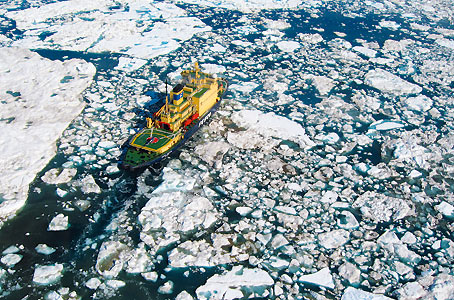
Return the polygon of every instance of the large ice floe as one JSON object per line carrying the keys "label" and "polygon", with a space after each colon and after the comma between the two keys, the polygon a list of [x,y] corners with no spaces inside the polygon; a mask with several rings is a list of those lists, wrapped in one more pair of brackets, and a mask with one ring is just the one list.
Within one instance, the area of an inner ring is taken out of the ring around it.
{"label": "large ice floe", "polygon": [[36,175],[56,153],[56,141],[68,125],[83,109],[84,103],[81,99],[81,93],[90,85],[96,70],[92,64],[76,59],[64,61],[53,61],[46,59],[31,51],[19,48],[0,48],[0,82],[2,98],[0,117],[0,135],[3,142],[0,147],[0,162],[2,166],[0,178],[0,225],[24,205],[27,198],[29,185]]}
{"label": "large ice floe", "polygon": [[[50,3],[46,5],[10,12],[5,14],[16,22],[17,28],[24,31],[24,38],[13,43],[13,45],[32,48],[46,48],[64,50],[100,52],[121,52],[135,58],[150,59],[159,55],[167,53],[178,48],[181,41],[191,38],[193,34],[211,29],[197,18],[189,17],[184,10],[171,3],[161,2],[150,3],[142,0],[118,2],[109,0],[95,1],[88,4],[86,0],[75,0]],[[124,57],[118,69],[131,70],[139,68],[144,62],[140,60]],[[45,33],[50,33],[46,38],[40,38]]]}

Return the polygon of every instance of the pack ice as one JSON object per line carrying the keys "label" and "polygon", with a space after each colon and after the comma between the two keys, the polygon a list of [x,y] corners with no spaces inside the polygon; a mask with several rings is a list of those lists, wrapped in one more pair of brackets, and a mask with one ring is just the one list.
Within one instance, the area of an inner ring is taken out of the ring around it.
{"label": "pack ice", "polygon": [[62,62],[45,59],[35,53],[28,50],[16,48],[0,48],[0,93],[2,100],[0,114],[0,137],[3,142],[0,146],[0,163],[2,167],[0,175],[0,195],[1,199],[0,208],[0,227],[25,204],[29,185],[36,175],[56,153],[55,142],[69,124],[82,110],[84,105],[80,98],[80,93],[89,86],[96,71],[93,65],[82,60],[74,59]]}
{"label": "pack ice", "polygon": [[[195,33],[209,30],[210,28],[197,18],[187,16],[185,11],[173,4],[163,2],[151,3],[147,1],[139,0],[120,3],[110,0],[93,1],[89,3],[83,0],[57,2],[7,13],[8,18],[15,20],[19,29],[24,31],[23,39],[14,41],[13,45],[22,47],[60,49],[76,51],[107,52],[121,52],[133,57],[122,58],[119,68],[125,70],[129,69],[133,70],[142,66],[146,62],[137,58],[149,59],[169,52],[176,49],[180,46],[180,42],[191,38]],[[53,33],[44,39],[40,38],[40,34]],[[119,9],[110,9],[117,6]]]}

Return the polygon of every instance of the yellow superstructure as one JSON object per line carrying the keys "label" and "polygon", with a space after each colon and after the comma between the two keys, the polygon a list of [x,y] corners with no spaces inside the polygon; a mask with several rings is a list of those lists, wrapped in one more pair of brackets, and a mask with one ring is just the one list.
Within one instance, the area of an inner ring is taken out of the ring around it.
{"label": "yellow superstructure", "polygon": [[166,102],[159,111],[155,113],[153,119],[147,117],[147,127],[137,134],[132,140],[130,145],[138,149],[156,153],[163,153],[169,150],[184,137],[184,133],[188,130],[188,126],[195,121],[201,118],[220,100],[220,96],[224,90],[224,87],[218,83],[218,79],[213,77],[209,74],[201,72],[197,62],[192,70],[181,71],[182,83],[176,85],[166,98]]}

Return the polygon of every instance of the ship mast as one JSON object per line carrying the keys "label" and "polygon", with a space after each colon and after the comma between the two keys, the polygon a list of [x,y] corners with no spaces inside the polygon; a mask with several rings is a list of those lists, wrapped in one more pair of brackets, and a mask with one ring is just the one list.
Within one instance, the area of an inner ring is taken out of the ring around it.
{"label": "ship mast", "polygon": [[167,78],[165,82],[166,86],[166,112],[167,116],[169,114],[169,110],[168,97],[168,85]]}

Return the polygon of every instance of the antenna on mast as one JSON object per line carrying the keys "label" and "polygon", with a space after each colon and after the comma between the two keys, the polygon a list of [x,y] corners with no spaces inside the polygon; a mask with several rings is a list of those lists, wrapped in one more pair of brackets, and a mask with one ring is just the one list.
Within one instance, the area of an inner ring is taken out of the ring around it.
{"label": "antenna on mast", "polygon": [[165,81],[166,87],[166,93],[165,98],[166,96],[165,100],[166,98],[166,111],[167,115],[169,112],[168,97],[168,84],[167,77]]}

